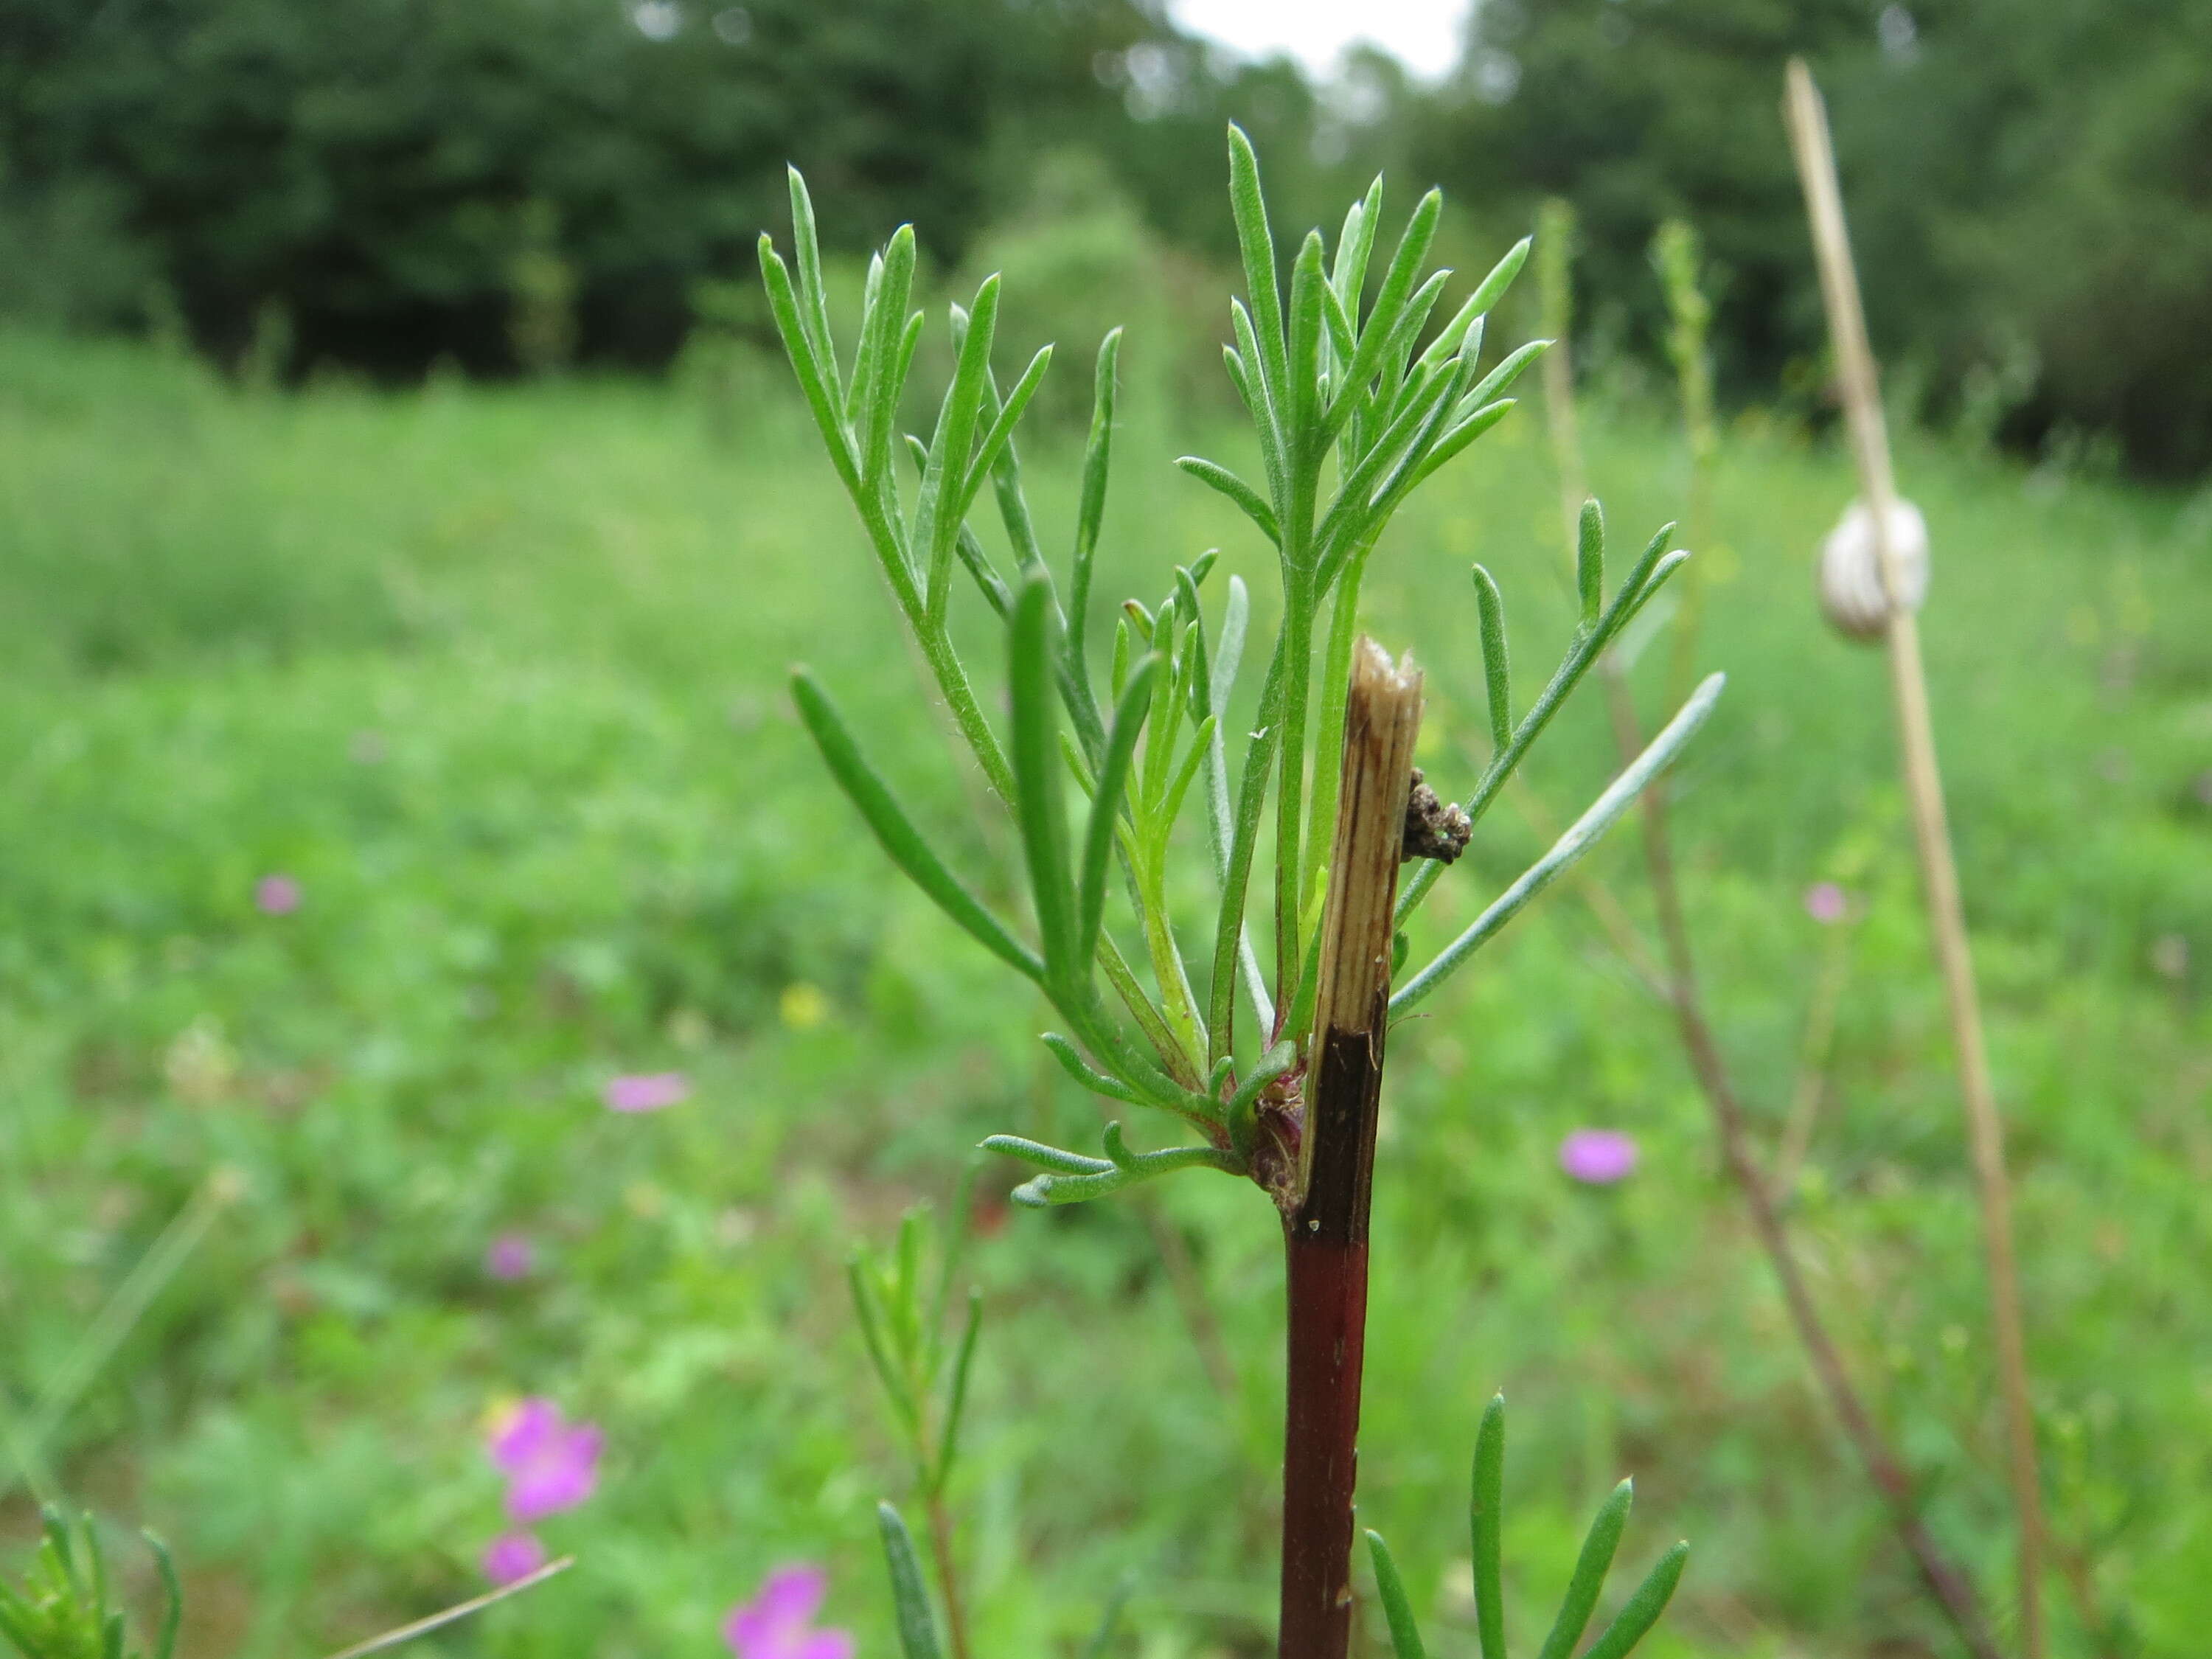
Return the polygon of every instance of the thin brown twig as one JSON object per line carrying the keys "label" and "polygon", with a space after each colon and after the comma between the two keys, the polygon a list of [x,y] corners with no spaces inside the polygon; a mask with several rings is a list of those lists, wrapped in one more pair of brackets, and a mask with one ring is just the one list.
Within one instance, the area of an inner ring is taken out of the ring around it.
{"label": "thin brown twig", "polygon": [[952,1522],[940,1492],[933,1491],[925,1498],[927,1528],[945,1609],[948,1640],[953,1659],[969,1659],[968,1626],[952,1549]]}
{"label": "thin brown twig", "polygon": [[1888,534],[1896,497],[1874,358],[1866,332],[1823,104],[1802,59],[1791,59],[1787,72],[1787,122],[1808,204],[1847,423],[1872,523],[1878,567],[1887,602],[1885,628],[1900,750],[1936,960],[1946,994],[1980,1206],[1993,1334],[2006,1419],[2008,1473],[2017,1520],[2020,1633],[2023,1659],[2041,1659],[2044,1644],[2039,1582],[2044,1525],[2001,1115],[1995,1098],[1934,737],[1915,613],[1904,600],[1899,562]]}
{"label": "thin brown twig", "polygon": [[[1934,1600],[1975,1659],[2000,1659],[1971,1583],[1944,1553],[1920,1516],[1911,1477],[1877,1428],[1806,1284],[1785,1220],[1753,1153],[1741,1101],[1705,1013],[1668,830],[1668,792],[1662,779],[1644,790],[1640,799],[1642,840],[1668,970],[1664,999],[1674,1012],[1682,1045],[1712,1115],[1727,1174],[1744,1198],[1758,1240],[1781,1289],[1795,1334],[1867,1476],[1890,1510],[1892,1526]],[[1564,421],[1554,415],[1550,427],[1560,480],[1567,546],[1572,555],[1585,483],[1570,380],[1562,376],[1547,382],[1547,400],[1571,405]],[[1616,745],[1625,760],[1642,752],[1640,725],[1621,665],[1610,651],[1597,664]],[[1556,338],[1547,361],[1565,344],[1566,317],[1562,310],[1546,319],[1546,330]],[[1548,271],[1550,297],[1565,294],[1565,273]]]}
{"label": "thin brown twig", "polygon": [[549,1562],[525,1577],[411,1623],[388,1631],[330,1656],[328,1659],[362,1659],[431,1632],[534,1588],[573,1566],[576,1558],[571,1554]]}

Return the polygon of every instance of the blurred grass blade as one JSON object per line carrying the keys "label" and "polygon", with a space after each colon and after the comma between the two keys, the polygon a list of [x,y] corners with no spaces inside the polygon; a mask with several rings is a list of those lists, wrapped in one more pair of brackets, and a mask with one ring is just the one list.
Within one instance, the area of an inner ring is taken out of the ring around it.
{"label": "blurred grass blade", "polygon": [[[41,1462],[46,1446],[67,1419],[84,1390],[100,1373],[228,1205],[240,1194],[241,1177],[225,1167],[210,1172],[164,1228],[81,1334],[40,1395],[22,1431],[18,1460],[33,1465]],[[12,1475],[0,1485],[0,1495],[12,1485]]]}
{"label": "blurred grass blade", "polygon": [[1685,1569],[1689,1547],[1686,1541],[1679,1541],[1665,1553],[1582,1659],[1624,1659],[1655,1626],[1669,1602]]}
{"label": "blurred grass blade", "polygon": [[1134,1589],[1135,1580],[1133,1573],[1126,1571],[1116,1581],[1091,1634],[1087,1639],[1079,1659],[1103,1659],[1109,1645],[1117,1632],[1121,1615]]}
{"label": "blurred grass blade", "polygon": [[1450,945],[1391,997],[1389,1007],[1394,1018],[1415,1006],[1559,875],[1587,852],[1632,803],[1638,793],[1671,762],[1707,718],[1726,680],[1718,672],[1708,678],[1632,765],[1609,786],[1537,863],[1530,867]]}
{"label": "blurred grass blade", "polygon": [[995,955],[1033,981],[1042,981],[1045,964],[1012,937],[939,859],[860,751],[834,703],[811,673],[801,668],[792,674],[793,693],[803,721],[832,773],[895,864],[953,920]]}
{"label": "blurred grass blade", "polygon": [[573,1566],[577,1558],[572,1555],[554,1559],[525,1577],[414,1622],[396,1628],[329,1656],[329,1659],[366,1659],[367,1656],[388,1650],[440,1629],[535,1588]]}
{"label": "blurred grass blade", "polygon": [[891,1583],[896,1620],[904,1659],[939,1659],[939,1647],[935,1619],[910,1534],[896,1510],[887,1502],[878,1504],[878,1525]]}
{"label": "blurred grass blade", "polygon": [[1365,1530],[1379,1597],[1382,1604],[1396,1659],[1425,1659],[1425,1650],[1404,1585],[1385,1540],[1378,1532]]}
{"label": "blurred grass blade", "polygon": [[1632,1481],[1622,1480],[1601,1505],[1583,1543],[1557,1618],[1540,1650],[1538,1659],[1571,1659],[1594,1611],[1632,1507]]}
{"label": "blurred grass blade", "polygon": [[981,1301],[980,1291],[971,1289],[962,1338],[955,1356],[933,1473],[935,1486],[941,1489],[957,1455],[958,1432],[963,1414],[971,1365],[980,1329]]}
{"label": "blurred grass blade", "polygon": [[142,1530],[141,1535],[153,1556],[163,1593],[163,1613],[153,1659],[173,1659],[183,1615],[184,1600],[182,1588],[171,1552],[164,1541],[151,1530]]}

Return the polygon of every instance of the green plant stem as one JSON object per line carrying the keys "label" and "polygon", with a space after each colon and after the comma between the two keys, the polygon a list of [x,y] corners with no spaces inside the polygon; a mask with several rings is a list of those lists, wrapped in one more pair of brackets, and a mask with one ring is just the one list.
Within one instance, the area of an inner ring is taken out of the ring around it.
{"label": "green plant stem", "polygon": [[1275,919],[1277,951],[1277,996],[1279,1003],[1286,1001],[1297,980],[1301,962],[1299,945],[1301,842],[1303,829],[1306,730],[1310,680],[1314,602],[1310,574],[1286,562],[1284,620],[1281,648],[1284,670],[1278,756]]}

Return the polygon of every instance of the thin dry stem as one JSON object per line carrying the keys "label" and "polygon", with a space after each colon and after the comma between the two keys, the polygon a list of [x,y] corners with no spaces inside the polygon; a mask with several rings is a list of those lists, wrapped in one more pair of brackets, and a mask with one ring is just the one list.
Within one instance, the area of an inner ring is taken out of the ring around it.
{"label": "thin dry stem", "polygon": [[1935,743],[1915,615],[1904,602],[1898,556],[1887,536],[1895,493],[1874,359],[1866,332],[1823,105],[1802,59],[1789,64],[1786,105],[1790,137],[1808,204],[1848,427],[1874,528],[1878,563],[1888,601],[1886,634],[1901,757],[1936,959],[1945,990],[1978,1193],[1997,1365],[2007,1417],[2008,1471],[2018,1527],[2020,1633],[2023,1659],[2040,1659],[2045,1647],[2039,1582],[2044,1525],[2001,1115],[1995,1099]]}

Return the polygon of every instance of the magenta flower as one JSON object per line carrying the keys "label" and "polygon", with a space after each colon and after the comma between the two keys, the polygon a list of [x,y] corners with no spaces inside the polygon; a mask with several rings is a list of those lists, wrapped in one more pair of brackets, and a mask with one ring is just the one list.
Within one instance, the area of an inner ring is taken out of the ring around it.
{"label": "magenta flower", "polygon": [[1832,881],[1822,881],[1809,886],[1803,896],[1804,908],[1813,919],[1825,925],[1832,925],[1842,920],[1847,910],[1847,896],[1840,885]]}
{"label": "magenta flower", "polygon": [[259,910],[268,915],[286,915],[296,911],[301,902],[302,889],[297,878],[282,872],[265,875],[256,883],[253,901]]}
{"label": "magenta flower", "polygon": [[811,1628],[826,1592],[826,1570],[816,1565],[797,1564],[772,1571],[753,1599],[732,1608],[723,1623],[722,1634],[735,1659],[852,1659],[855,1645],[852,1633],[839,1628]]}
{"label": "magenta flower", "polygon": [[485,1271],[493,1278],[505,1281],[514,1281],[527,1277],[534,1268],[536,1258],[535,1248],[531,1240],[523,1234],[510,1231],[496,1236],[488,1247],[484,1260]]}
{"label": "magenta flower", "polygon": [[503,1587],[531,1575],[544,1565],[548,1558],[544,1547],[535,1534],[526,1532],[512,1532],[497,1536],[483,1551],[480,1562],[484,1574],[494,1585]]}
{"label": "magenta flower", "polygon": [[594,1492],[603,1436],[597,1425],[567,1422],[556,1403],[539,1396],[526,1399],[500,1416],[494,1425],[488,1448],[493,1462],[508,1476],[506,1511],[516,1522],[527,1524],[580,1504]]}
{"label": "magenta flower", "polygon": [[1632,1172],[1638,1161],[1638,1150],[1633,1139],[1623,1132],[1601,1129],[1579,1129],[1565,1137],[1559,1152],[1559,1166],[1569,1176],[1585,1184],[1607,1185],[1618,1182]]}
{"label": "magenta flower", "polygon": [[690,1097],[690,1083],[683,1073],[672,1072],[658,1073],[620,1075],[610,1079],[603,1094],[607,1109],[620,1113],[641,1113],[656,1111],[678,1103]]}

